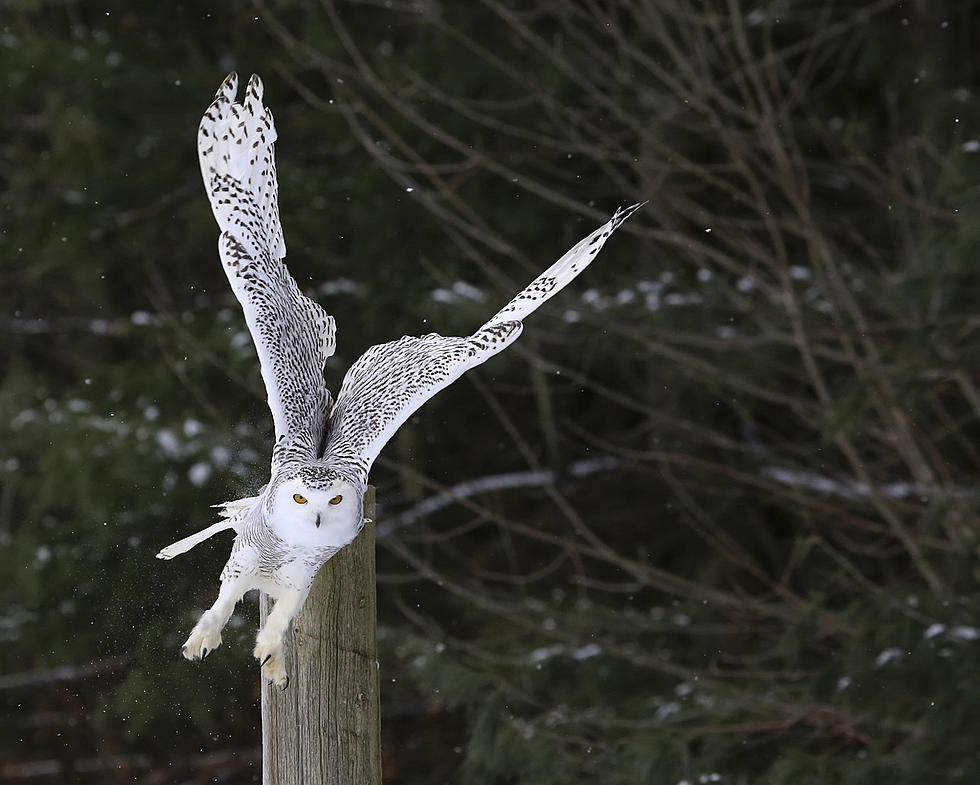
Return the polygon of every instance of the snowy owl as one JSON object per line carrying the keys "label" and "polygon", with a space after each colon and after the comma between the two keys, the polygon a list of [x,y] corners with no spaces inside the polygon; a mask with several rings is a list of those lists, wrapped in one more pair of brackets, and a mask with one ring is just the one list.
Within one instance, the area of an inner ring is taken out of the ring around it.
{"label": "snowy owl", "polygon": [[611,220],[582,240],[469,337],[444,337],[434,333],[370,347],[348,370],[335,400],[326,388],[322,370],[335,349],[335,322],[318,304],[303,295],[283,262],[286,253],[279,216],[273,144],[277,137],[270,111],[262,106],[263,86],[257,75],[250,78],[243,103],[236,103],[238,80],[234,72],[225,79],[199,125],[198,146],[203,180],[220,232],[218,247],[223,268],[242,309],[257,351],[275,430],[270,480],[257,496],[220,504],[222,520],[159,551],[158,558],[171,559],[221,531],[233,528],[236,534],[231,554],[221,573],[218,599],[200,618],[180,651],[189,660],[201,660],[221,644],[221,633],[243,593],[257,587],[276,600],[252,651],[268,680],[283,688],[289,683],[284,667],[284,633],[304,602],[319,567],[356,537],[363,525],[363,498],[370,468],[384,445],[417,408],[468,370],[508,347],[522,333],[522,320],[576,277],[594,258],[612,232],[640,205],[617,211]]}

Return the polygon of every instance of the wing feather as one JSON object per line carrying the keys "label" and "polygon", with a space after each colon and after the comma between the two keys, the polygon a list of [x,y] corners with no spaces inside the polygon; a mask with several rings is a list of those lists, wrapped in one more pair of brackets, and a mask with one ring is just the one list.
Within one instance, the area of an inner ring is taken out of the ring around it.
{"label": "wing feather", "polygon": [[311,460],[317,456],[330,403],[323,376],[324,363],[335,351],[335,321],[316,303],[302,294],[283,261],[286,251],[278,211],[274,145],[276,134],[271,112],[262,105],[263,88],[260,79],[253,75],[248,84],[243,103],[236,103],[238,77],[233,72],[225,79],[200,124],[198,136],[199,157],[206,191],[219,227],[219,253],[225,273],[240,304],[257,352],[275,426],[276,446],[273,455],[273,467],[294,460]]}
{"label": "wing feather", "polygon": [[636,205],[616,212],[612,219],[582,240],[530,284],[470,337],[444,337],[434,333],[419,338],[407,336],[392,342],[371,347],[355,362],[346,375],[330,417],[330,427],[324,458],[345,460],[357,466],[364,479],[380,451],[395,432],[420,406],[471,368],[482,363],[514,342],[522,331],[524,318],[557,293],[588,266],[611,234],[641,205]]}

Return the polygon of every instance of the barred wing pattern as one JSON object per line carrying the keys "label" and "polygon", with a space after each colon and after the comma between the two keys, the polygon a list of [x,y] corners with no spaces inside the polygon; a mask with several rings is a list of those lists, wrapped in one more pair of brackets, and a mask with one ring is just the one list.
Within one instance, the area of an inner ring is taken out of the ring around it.
{"label": "barred wing pattern", "polygon": [[469,337],[407,337],[371,348],[348,370],[333,408],[322,377],[325,363],[335,350],[334,320],[302,294],[283,261],[286,252],[278,212],[274,145],[276,135],[271,114],[262,104],[262,84],[256,75],[250,79],[242,103],[236,103],[238,80],[233,73],[224,82],[200,123],[198,139],[200,162],[207,194],[220,230],[219,253],[225,273],[240,304],[257,351],[276,432],[269,483],[255,496],[222,504],[222,520],[159,551],[158,558],[169,559],[230,528],[236,532],[230,556],[221,574],[221,588],[213,605],[201,615],[180,651],[187,660],[201,660],[221,644],[221,633],[243,593],[256,587],[276,599],[252,649],[266,679],[284,689],[288,684],[284,651],[286,631],[303,605],[320,566],[354,538],[364,523],[362,503],[370,468],[383,446],[414,411],[468,370],[511,345],[522,333],[523,319],[567,285],[594,259],[608,237],[639,205],[623,210],[571,249]]}
{"label": "barred wing pattern", "polygon": [[579,242],[539,277],[533,281],[473,335],[463,338],[430,334],[419,338],[406,336],[396,341],[371,347],[355,362],[346,375],[331,415],[324,460],[342,459],[356,465],[364,480],[383,446],[406,420],[424,403],[467,371],[503,350],[518,338],[523,328],[522,320],[563,288],[589,265],[608,238],[641,204],[620,210],[606,223]]}
{"label": "barred wing pattern", "polygon": [[329,433],[324,459],[334,462],[340,460],[355,467],[362,481],[366,482],[369,470],[381,449],[402,424],[424,403],[461,376],[466,371],[501,351],[516,340],[522,330],[522,322],[508,321],[485,327],[468,338],[446,337],[433,333],[422,337],[406,336],[396,341],[370,347],[347,372],[331,416]]}
{"label": "barred wing pattern", "polygon": [[250,78],[243,103],[235,103],[238,81],[234,72],[225,79],[200,124],[198,136],[199,159],[207,194],[220,229],[219,252],[225,273],[240,304],[256,348],[275,428],[276,443],[273,453],[273,470],[291,463],[316,460],[331,399],[323,378],[324,364],[335,351],[335,322],[319,305],[303,295],[282,260],[286,252],[278,211],[276,170],[273,145],[277,137],[270,111],[262,106],[263,85],[257,75]]}

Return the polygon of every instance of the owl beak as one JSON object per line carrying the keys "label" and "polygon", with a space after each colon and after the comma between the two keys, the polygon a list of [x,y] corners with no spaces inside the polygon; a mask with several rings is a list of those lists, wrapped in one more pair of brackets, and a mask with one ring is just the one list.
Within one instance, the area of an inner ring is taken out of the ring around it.
{"label": "owl beak", "polygon": [[320,526],[321,520],[321,516],[319,512],[318,511],[315,524],[318,529]]}

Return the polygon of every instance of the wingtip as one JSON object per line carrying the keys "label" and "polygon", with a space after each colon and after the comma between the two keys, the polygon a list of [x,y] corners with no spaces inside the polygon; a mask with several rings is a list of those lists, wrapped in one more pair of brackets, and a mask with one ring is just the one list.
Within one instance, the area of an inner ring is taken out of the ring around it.
{"label": "wingtip", "polygon": [[234,101],[237,95],[238,76],[236,72],[232,71],[225,78],[219,87],[211,104],[202,121],[201,127],[205,127],[209,123],[213,123],[223,118],[228,108]]}
{"label": "wingtip", "polygon": [[220,99],[224,97],[230,100],[234,98],[237,92],[238,80],[238,76],[236,71],[231,71],[225,78],[221,84],[215,96],[216,100]]}
{"label": "wingtip", "polygon": [[254,101],[253,111],[262,109],[262,101],[264,93],[264,86],[262,81],[258,74],[253,73],[249,79],[246,90],[246,102],[251,105]]}
{"label": "wingtip", "polygon": [[626,220],[636,211],[649,203],[649,200],[645,200],[627,207],[618,207],[611,220],[616,227]]}

